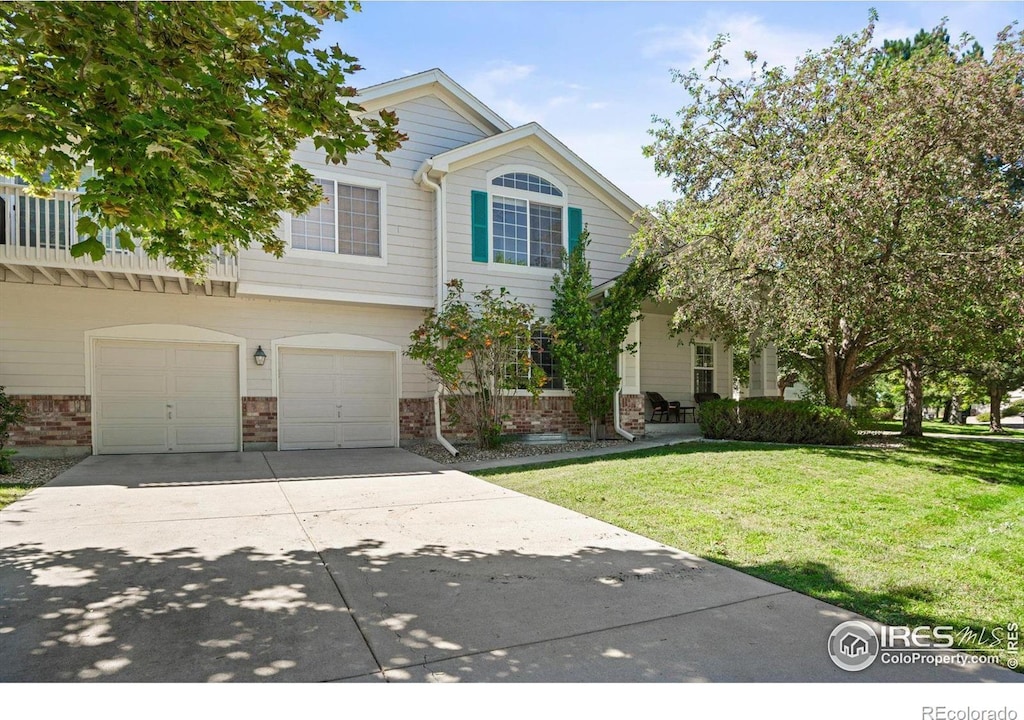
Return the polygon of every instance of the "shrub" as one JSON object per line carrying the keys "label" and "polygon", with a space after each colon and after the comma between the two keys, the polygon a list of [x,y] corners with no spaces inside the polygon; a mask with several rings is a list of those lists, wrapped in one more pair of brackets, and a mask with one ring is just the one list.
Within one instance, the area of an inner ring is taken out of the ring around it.
{"label": "shrub", "polygon": [[983,424],[990,422],[990,413],[987,411],[977,412],[976,418],[978,422]]}
{"label": "shrub", "polygon": [[1011,403],[1002,410],[1002,416],[1004,417],[1024,415],[1024,400],[1018,400]]}
{"label": "shrub", "polygon": [[896,412],[895,408],[887,407],[876,407],[869,410],[869,415],[871,419],[878,421],[890,421],[894,419]]}
{"label": "shrub", "polygon": [[0,474],[8,474],[12,469],[9,457],[14,454],[14,451],[3,449],[9,437],[11,427],[23,421],[25,407],[23,403],[13,401],[7,396],[4,386],[0,386]]}
{"label": "shrub", "polygon": [[725,399],[705,402],[700,407],[700,426],[705,438],[800,444],[849,445],[855,442],[857,435],[852,421],[843,410],[804,402],[782,402],[764,399],[750,399],[738,401]]}

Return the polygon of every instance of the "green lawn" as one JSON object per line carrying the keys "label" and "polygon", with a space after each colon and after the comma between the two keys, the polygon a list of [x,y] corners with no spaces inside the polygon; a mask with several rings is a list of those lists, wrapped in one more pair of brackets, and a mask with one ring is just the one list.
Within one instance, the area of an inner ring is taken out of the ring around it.
{"label": "green lawn", "polygon": [[[923,421],[923,429],[924,433],[937,433],[976,436],[993,436],[989,431],[989,425],[953,425],[936,421]],[[864,421],[857,426],[862,430],[875,431],[886,431],[899,432],[903,429],[900,419],[891,421]],[[1013,437],[1024,437],[1024,430],[1012,428],[1006,428],[1006,435]],[[1018,418],[1013,418],[1014,422],[1018,422]]]}
{"label": "green lawn", "polygon": [[14,483],[9,484],[0,484],[0,510],[19,499],[30,491],[38,486],[38,484]]}
{"label": "green lawn", "polygon": [[746,443],[696,443],[581,461],[478,472],[493,483],[550,501],[889,624],[970,626],[978,630],[1024,619],[1024,445],[965,439],[920,439],[900,448],[816,448]]}

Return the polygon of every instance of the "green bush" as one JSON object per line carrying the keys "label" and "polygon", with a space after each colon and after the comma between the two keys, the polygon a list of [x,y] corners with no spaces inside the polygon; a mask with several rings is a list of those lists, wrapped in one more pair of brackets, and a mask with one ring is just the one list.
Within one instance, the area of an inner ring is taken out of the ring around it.
{"label": "green bush", "polygon": [[990,422],[990,413],[987,411],[984,411],[977,413],[976,418],[979,423],[985,424]]}
{"label": "green bush", "polygon": [[1002,410],[1002,416],[1004,417],[1024,415],[1024,400],[1017,400]]}
{"label": "green bush", "polygon": [[13,468],[10,462],[10,457],[16,451],[10,450],[5,450],[4,446],[9,438],[11,426],[21,423],[24,419],[25,403],[13,401],[6,393],[4,386],[0,386],[0,474],[9,474]]}
{"label": "green bush", "polygon": [[843,410],[803,402],[783,402],[765,399],[750,399],[738,401],[723,399],[702,403],[699,410],[701,431],[706,438],[741,440],[795,444],[848,445],[855,443],[857,435],[853,422]]}
{"label": "green bush", "polygon": [[878,421],[890,421],[894,419],[896,412],[895,408],[885,407],[876,407],[869,410],[869,415],[871,419]]}

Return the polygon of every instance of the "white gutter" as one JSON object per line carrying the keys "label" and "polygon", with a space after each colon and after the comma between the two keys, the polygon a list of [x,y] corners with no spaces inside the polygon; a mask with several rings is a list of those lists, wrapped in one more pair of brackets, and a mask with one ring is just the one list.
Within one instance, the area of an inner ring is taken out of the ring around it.
{"label": "white gutter", "polygon": [[[443,239],[444,235],[444,198],[443,177],[441,186],[429,179],[428,174],[432,166],[432,159],[428,159],[414,177],[414,181],[434,192],[436,197],[435,218],[435,239],[437,247],[437,263],[436,312],[441,313],[444,295],[444,270],[445,252]],[[458,456],[458,450],[448,441],[443,436],[442,431],[440,398],[442,387],[439,383],[433,395],[435,435],[436,440],[453,456]]]}

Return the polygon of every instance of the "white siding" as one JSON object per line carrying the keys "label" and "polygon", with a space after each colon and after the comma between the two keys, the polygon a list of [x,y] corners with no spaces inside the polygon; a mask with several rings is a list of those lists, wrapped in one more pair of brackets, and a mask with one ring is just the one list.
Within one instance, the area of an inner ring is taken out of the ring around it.
{"label": "white siding", "polygon": [[434,195],[413,182],[414,173],[426,158],[484,138],[482,132],[437,97],[427,96],[401,103],[393,108],[399,116],[399,128],[410,137],[398,151],[388,154],[389,166],[376,160],[371,151],[351,157],[347,165],[326,165],[324,154],[315,150],[311,141],[302,142],[294,158],[313,173],[386,183],[386,266],[349,261],[343,256],[324,253],[322,257],[292,254],[278,260],[256,248],[240,253],[239,270],[240,280],[248,285],[297,286],[317,291],[337,291],[362,295],[371,303],[375,296],[405,296],[426,304],[434,301],[436,249],[434,245]]}
{"label": "white siding", "polygon": [[566,201],[568,206],[581,208],[584,222],[592,235],[588,256],[595,285],[611,280],[622,272],[629,263],[621,257],[629,248],[633,227],[596,197],[531,148],[520,148],[451,173],[446,177],[447,213],[447,279],[458,278],[464,281],[467,291],[472,292],[484,286],[505,287],[521,300],[534,304],[542,315],[549,316],[552,297],[550,286],[555,271],[473,262],[471,258],[471,224],[470,199],[472,190],[485,190],[491,195],[501,190],[487,185],[486,174],[503,165],[527,166],[567,188]]}
{"label": "white siding", "polygon": [[[658,392],[668,400],[677,400],[686,405],[693,405],[693,365],[694,351],[691,342],[692,336],[686,333],[676,336],[670,336],[670,316],[645,313],[641,323],[641,343],[639,352],[641,392],[653,391]],[[731,353],[723,343],[697,337],[697,342],[708,342],[714,344],[715,380],[714,390],[724,398],[732,396],[732,383]]]}
{"label": "white siding", "polygon": [[[344,333],[366,336],[407,348],[409,333],[422,321],[423,313],[417,309],[255,298],[229,298],[71,288],[0,282],[0,384],[11,394],[85,394],[85,330],[115,326],[151,323],[197,326],[246,338],[247,386],[243,391],[246,396],[272,396],[272,360],[258,368],[251,359],[259,344],[269,353],[273,339],[312,333]],[[402,397],[422,397],[434,392],[420,364],[402,357]]]}

